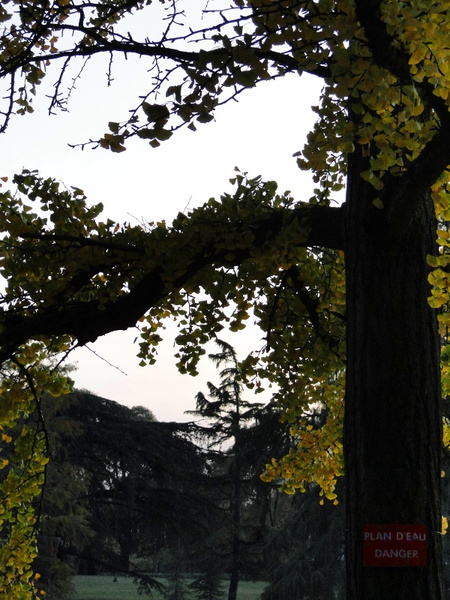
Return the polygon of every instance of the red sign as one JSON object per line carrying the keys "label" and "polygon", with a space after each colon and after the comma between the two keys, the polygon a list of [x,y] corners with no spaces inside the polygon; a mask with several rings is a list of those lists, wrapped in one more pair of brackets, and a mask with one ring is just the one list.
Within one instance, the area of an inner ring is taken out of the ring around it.
{"label": "red sign", "polygon": [[378,525],[365,525],[363,529],[363,548],[364,566],[396,567],[409,566],[415,567],[426,566],[427,558],[427,534],[425,525],[385,524]]}

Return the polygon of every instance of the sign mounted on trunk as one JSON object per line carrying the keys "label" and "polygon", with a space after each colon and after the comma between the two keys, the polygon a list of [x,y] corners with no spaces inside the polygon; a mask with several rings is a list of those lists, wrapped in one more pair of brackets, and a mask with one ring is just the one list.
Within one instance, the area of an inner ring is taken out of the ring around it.
{"label": "sign mounted on trunk", "polygon": [[401,567],[405,566],[414,567],[426,566],[427,558],[427,533],[425,525],[403,524],[377,524],[373,525],[364,525],[363,530],[363,552],[364,566],[371,567]]}

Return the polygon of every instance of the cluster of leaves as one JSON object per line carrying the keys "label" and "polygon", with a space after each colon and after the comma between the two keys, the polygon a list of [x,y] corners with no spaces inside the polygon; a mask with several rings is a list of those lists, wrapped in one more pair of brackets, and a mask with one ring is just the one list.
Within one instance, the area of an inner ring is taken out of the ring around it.
{"label": "cluster of leaves", "polygon": [[[439,224],[437,231],[437,249],[436,254],[428,256],[428,263],[431,269],[428,279],[432,293],[428,299],[429,304],[438,311],[438,317],[439,330],[442,342],[441,349],[441,381],[443,398],[448,400],[450,396],[450,347],[449,343],[450,325],[450,281],[448,271],[448,266],[450,262],[450,232],[447,224],[450,219],[449,201],[450,197],[450,174],[446,170],[433,187],[432,192]],[[443,444],[446,449],[450,448],[450,422],[448,414],[444,410],[443,425]]]}
{"label": "cluster of leaves", "polygon": [[[130,235],[134,234],[134,245],[127,246],[127,237],[121,234],[117,225],[111,221],[97,224],[95,218],[102,210],[102,205],[87,206],[83,192],[75,187],[71,190],[62,189],[58,182],[41,178],[35,173],[25,171],[13,179],[17,191],[13,196],[9,190],[0,194],[0,203],[2,208],[1,225],[4,236],[2,240],[3,251],[0,261],[1,273],[8,283],[1,300],[2,304],[13,308],[15,312],[38,311],[53,303],[65,304],[70,301],[75,302],[95,295],[99,304],[122,292],[126,280],[126,273],[113,269],[116,252],[129,253],[134,259],[137,229],[131,230]],[[110,267],[109,290],[104,286],[102,271]],[[113,233],[116,250],[112,247],[105,252],[107,242],[112,241]],[[23,194],[36,205],[36,211],[30,203],[24,204]],[[50,240],[51,235],[52,248],[48,254],[44,250]],[[99,251],[95,238],[101,239]]]}
{"label": "cluster of leaves", "polygon": [[358,144],[367,158],[367,169],[360,174],[380,193],[374,202],[379,208],[383,207],[385,187],[390,178],[403,175],[438,131],[441,116],[448,111],[448,47],[443,41],[448,34],[448,1],[428,3],[425,11],[421,2],[383,2],[380,7],[383,28],[379,27],[378,36],[384,35],[387,46],[385,58],[380,48],[374,47],[370,26],[366,21],[364,30],[361,26],[365,10],[352,2],[335,2],[335,26],[336,35],[332,39],[332,61],[328,58],[331,74],[327,78],[320,105],[316,110],[319,117],[298,160],[299,167],[313,170],[315,180],[320,184],[319,197],[341,187],[346,170],[346,157]]}
{"label": "cluster of leaves", "polygon": [[[338,253],[326,255],[307,252],[304,258],[306,268],[301,271],[309,275],[302,288],[294,281],[294,294],[287,296],[287,306],[277,312],[280,323],[270,329],[271,337],[275,339],[262,363],[266,377],[271,377],[280,387],[273,396],[282,409],[282,414],[292,425],[293,447],[280,463],[275,461],[267,467],[266,479],[283,478],[285,491],[292,493],[297,489],[303,490],[305,482],[315,481],[321,488],[321,494],[332,500],[337,500],[334,491],[336,480],[343,472],[342,437],[345,349],[345,285],[342,255]],[[311,412],[326,410],[327,417],[314,425],[311,424]],[[296,356],[295,361],[290,360],[289,356]],[[283,365],[282,373],[277,365]]]}
{"label": "cluster of leaves", "polygon": [[4,567],[0,575],[0,589],[1,593],[15,600],[27,600],[38,593],[37,581],[39,576],[34,574],[32,563],[37,555],[35,533],[37,518],[34,504],[36,499],[40,494],[45,477],[46,453],[46,435],[41,423],[37,428],[24,424],[17,428],[18,423],[24,416],[38,411],[37,406],[44,392],[55,395],[68,391],[69,381],[48,363],[48,350],[44,344],[37,342],[30,342],[19,351],[11,362],[4,363],[2,368],[1,407],[1,459],[2,477],[0,483],[0,534],[2,541],[0,552],[0,558]]}
{"label": "cluster of leaves", "polygon": [[[51,361],[51,357],[67,351],[70,346],[70,339],[63,336],[59,339],[34,341],[23,344],[10,360],[4,361],[2,367],[1,404],[1,421],[3,429],[2,462],[4,476],[0,484],[0,529],[3,543],[1,551],[2,561],[8,568],[2,571],[0,586],[2,593],[15,600],[28,599],[39,594],[39,574],[34,575],[33,562],[37,555],[35,532],[38,515],[35,509],[36,499],[40,496],[45,478],[47,459],[45,428],[40,420],[35,428],[23,420],[30,414],[40,414],[41,397],[46,393],[57,396],[69,390],[70,382]],[[31,314],[34,302],[44,302],[38,297],[47,284],[53,291],[52,276],[36,263],[34,268],[27,274],[18,261],[10,260],[15,251],[17,238],[31,229],[41,228],[45,231],[46,218],[33,214],[29,206],[23,206],[19,196],[13,199],[9,192],[1,193],[2,217],[2,251],[0,261],[2,274],[7,282],[1,297],[2,306],[11,306],[14,312]],[[75,193],[73,206],[51,205],[49,194],[56,189],[49,181],[45,181],[40,189],[37,185],[30,189],[32,200],[47,193],[46,200],[43,204],[43,211],[52,211],[54,225],[70,229],[70,221],[75,222],[77,198]],[[25,185],[33,183],[28,172],[16,178],[17,189],[24,191]]]}

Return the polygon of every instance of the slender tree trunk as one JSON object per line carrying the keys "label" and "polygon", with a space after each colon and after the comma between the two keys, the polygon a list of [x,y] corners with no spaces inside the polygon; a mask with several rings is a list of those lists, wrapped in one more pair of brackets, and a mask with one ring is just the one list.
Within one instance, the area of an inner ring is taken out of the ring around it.
{"label": "slender tree trunk", "polygon": [[[385,210],[372,205],[373,191],[358,175],[358,158],[354,157],[352,165],[346,209],[346,242],[348,317],[348,355],[345,429],[347,499],[347,596],[349,600],[441,600],[440,497],[441,414],[439,366],[439,339],[435,312],[429,308],[426,255],[435,251],[436,232],[432,202],[426,198],[402,240],[390,238],[387,231]],[[424,524],[427,528],[428,557],[426,567],[363,566],[363,526],[373,524]]]}
{"label": "slender tree trunk", "polygon": [[230,575],[230,580],[228,590],[228,600],[236,600],[239,582],[239,565],[237,561],[240,557],[240,540],[235,533],[233,537],[232,548],[232,563]]}
{"label": "slender tree trunk", "polygon": [[232,471],[232,485],[231,504],[232,530],[231,564],[230,575],[230,579],[228,591],[228,600],[237,600],[237,594],[240,576],[241,524],[241,457],[240,453],[241,451],[239,431],[239,421],[238,428],[235,434],[235,447]]}
{"label": "slender tree trunk", "polygon": [[130,558],[132,554],[136,549],[136,526],[135,522],[136,496],[136,482],[133,478],[129,476],[123,482],[125,490],[125,503],[123,507],[118,509],[116,516],[117,541],[120,549],[119,558],[119,567],[122,572],[128,573],[130,569]]}

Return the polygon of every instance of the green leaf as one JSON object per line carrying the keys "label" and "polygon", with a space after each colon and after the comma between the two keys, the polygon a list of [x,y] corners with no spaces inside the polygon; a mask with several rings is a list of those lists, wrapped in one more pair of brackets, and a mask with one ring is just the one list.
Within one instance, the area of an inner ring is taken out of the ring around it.
{"label": "green leaf", "polygon": [[166,105],[154,104],[150,104],[146,102],[143,102],[142,107],[145,114],[149,122],[156,122],[162,120],[166,120],[169,118],[170,114],[169,110]]}

